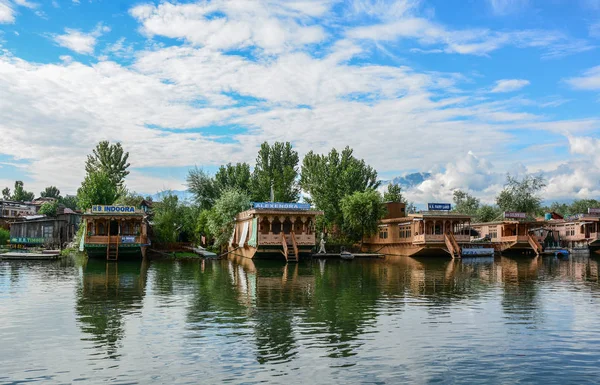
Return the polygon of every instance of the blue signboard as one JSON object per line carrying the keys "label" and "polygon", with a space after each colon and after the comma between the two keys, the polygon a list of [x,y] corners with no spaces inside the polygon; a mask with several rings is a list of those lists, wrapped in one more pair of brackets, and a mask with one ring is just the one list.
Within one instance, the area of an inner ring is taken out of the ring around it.
{"label": "blue signboard", "polygon": [[121,243],[135,243],[135,236],[122,236],[121,239]]}
{"label": "blue signboard", "polygon": [[275,209],[298,210],[310,210],[310,204],[304,203],[294,203],[272,202],[253,202],[252,207],[256,209]]}
{"label": "blue signboard", "polygon": [[435,211],[450,211],[451,209],[451,204],[445,203],[428,203],[428,210]]}
{"label": "blue signboard", "polygon": [[122,206],[100,205],[93,205],[91,211],[93,213],[135,213],[135,207],[131,206]]}

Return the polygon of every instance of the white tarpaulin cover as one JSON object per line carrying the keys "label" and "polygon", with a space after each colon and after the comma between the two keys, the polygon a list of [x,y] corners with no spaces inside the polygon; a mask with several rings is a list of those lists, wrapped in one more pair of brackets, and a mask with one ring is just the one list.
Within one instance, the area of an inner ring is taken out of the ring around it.
{"label": "white tarpaulin cover", "polygon": [[243,247],[246,241],[247,235],[248,235],[249,225],[250,224],[248,221],[244,223],[244,225],[240,239],[239,243],[239,247]]}

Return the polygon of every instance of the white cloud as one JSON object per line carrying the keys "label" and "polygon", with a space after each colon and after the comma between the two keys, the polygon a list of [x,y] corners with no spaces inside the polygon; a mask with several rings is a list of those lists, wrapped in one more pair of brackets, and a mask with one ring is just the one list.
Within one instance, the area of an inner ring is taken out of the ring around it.
{"label": "white cloud", "polygon": [[540,48],[544,50],[542,57],[546,59],[556,58],[590,50],[596,48],[585,41],[573,39],[559,32],[545,30],[495,31],[487,29],[475,29],[453,30],[424,18],[411,16],[407,16],[394,21],[378,23],[352,28],[347,31],[347,38],[362,40],[371,40],[379,42],[391,42],[402,39],[412,39],[427,47],[441,47],[423,50],[417,49],[413,51],[454,53],[484,56],[503,47],[510,46],[521,48]]}
{"label": "white cloud", "polygon": [[140,5],[131,9],[129,13],[142,24],[142,31],[149,36],[159,35],[167,37],[184,39],[194,45],[210,47],[214,49],[228,49],[244,47],[257,47],[269,52],[278,52],[299,47],[324,40],[326,35],[322,27],[311,22],[312,18],[322,15],[328,10],[328,1],[308,0],[301,2],[288,2],[250,0],[242,2],[223,0],[208,3],[182,4],[162,3],[158,6]]}
{"label": "white cloud", "polygon": [[598,22],[591,24],[589,27],[589,35],[592,37],[596,38],[600,38],[600,22]]}
{"label": "white cloud", "polygon": [[572,88],[580,90],[600,90],[600,66],[596,66],[591,68],[583,73],[583,76],[577,77],[569,78],[565,80]]}
{"label": "white cloud", "polygon": [[525,9],[529,4],[529,0],[488,0],[489,3],[493,12],[498,15],[505,15],[519,11]]}
{"label": "white cloud", "polygon": [[38,7],[39,5],[39,4],[31,2],[27,0],[13,0],[15,4],[19,5],[20,6],[26,7],[30,9],[34,9]]}
{"label": "white cloud", "polygon": [[75,52],[82,54],[93,54],[97,39],[97,38],[110,31],[109,27],[99,24],[94,30],[89,33],[84,33],[78,30],[65,28],[65,35],[57,35],[53,36],[56,43]]}
{"label": "white cloud", "polygon": [[490,91],[493,93],[500,93],[517,91],[530,84],[529,80],[519,79],[504,79],[496,81],[496,86]]}
{"label": "white cloud", "polygon": [[0,24],[5,23],[14,23],[15,19],[15,12],[10,3],[6,0],[0,0]]}

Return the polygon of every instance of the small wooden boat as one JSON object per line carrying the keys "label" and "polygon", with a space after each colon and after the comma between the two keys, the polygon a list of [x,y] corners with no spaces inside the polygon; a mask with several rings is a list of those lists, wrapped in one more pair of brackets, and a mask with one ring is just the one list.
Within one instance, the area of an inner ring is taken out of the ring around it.
{"label": "small wooden boat", "polygon": [[343,251],[340,253],[340,257],[345,260],[350,260],[354,259],[354,255],[351,253],[347,251]]}
{"label": "small wooden boat", "polygon": [[559,249],[554,252],[555,257],[563,258],[568,257],[570,253],[569,250],[565,249]]}

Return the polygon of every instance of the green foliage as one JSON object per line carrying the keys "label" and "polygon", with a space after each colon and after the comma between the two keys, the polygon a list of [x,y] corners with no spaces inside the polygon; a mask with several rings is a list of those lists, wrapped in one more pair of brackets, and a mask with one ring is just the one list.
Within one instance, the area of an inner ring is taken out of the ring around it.
{"label": "green foliage", "polygon": [[480,205],[476,213],[474,221],[478,223],[487,222],[491,222],[500,219],[502,215],[502,211],[496,206],[486,205]]}
{"label": "green foliage", "polygon": [[234,165],[230,163],[226,165],[221,165],[214,178],[215,187],[218,192],[228,189],[237,189],[245,192],[250,193],[250,183],[251,179],[250,166],[246,163],[238,163]]}
{"label": "green foliage", "polygon": [[130,172],[126,170],[130,165],[127,161],[130,153],[124,151],[120,142],[112,145],[107,141],[101,141],[97,145],[92,154],[88,155],[85,167],[87,173],[90,174],[101,172],[107,174],[112,182],[119,187],[123,186],[124,179]]}
{"label": "green foliage", "polygon": [[580,200],[575,200],[570,204],[554,202],[549,207],[545,207],[544,210],[546,212],[555,212],[563,216],[573,215],[583,213],[587,213],[589,208],[600,208],[600,201],[593,199],[582,199]]}
{"label": "green foliage", "polygon": [[320,155],[309,152],[305,157],[303,161],[300,182],[301,187],[310,195],[309,202],[314,204],[319,209],[324,211],[324,217],[319,219],[326,226],[331,229],[341,229],[343,224],[343,215],[340,204],[343,198],[356,192],[363,192],[369,189],[374,189],[378,187],[377,172],[363,161],[357,159],[352,155],[354,151],[347,146],[340,154],[336,149],[332,149],[328,155]]}
{"label": "green foliage", "polygon": [[92,205],[112,205],[120,196],[118,187],[107,173],[103,172],[92,172],[86,176],[79,189],[78,188],[77,197],[79,207],[84,210],[91,208]]}
{"label": "green foliage", "polygon": [[50,186],[45,188],[45,190],[40,193],[40,196],[44,198],[51,198],[60,199],[60,191],[57,187],[53,186]]}
{"label": "green foliage", "polygon": [[12,197],[10,190],[8,187],[7,187],[2,190],[3,199],[6,200],[10,200]]}
{"label": "green foliage", "polygon": [[274,197],[274,201],[287,202],[297,202],[300,196],[300,188],[297,181],[299,157],[297,152],[292,149],[292,145],[288,142],[276,142],[271,146],[265,141],[261,146],[256,161],[256,165],[253,172],[251,180],[251,189],[253,201],[269,201],[271,194],[271,186],[273,186]]}
{"label": "green foliage", "polygon": [[43,203],[38,212],[39,213],[37,214],[44,215],[51,217],[56,217],[59,204],[57,200],[53,202],[47,202]]}
{"label": "green foliage", "polygon": [[383,199],[384,202],[393,202],[406,203],[406,201],[402,195],[401,192],[401,186],[396,184],[389,183],[387,187],[387,190],[384,192]]}
{"label": "green foliage", "polygon": [[208,231],[214,238],[214,245],[221,247],[227,244],[233,231],[235,216],[240,212],[250,208],[251,204],[249,195],[245,192],[233,189],[229,189],[224,191],[214,205],[207,219],[207,225]]}
{"label": "green foliage", "polygon": [[523,212],[533,216],[541,212],[541,203],[542,199],[538,194],[546,185],[544,179],[540,176],[527,176],[520,180],[507,174],[507,181],[504,188],[496,198],[496,203],[502,211],[508,211]]}
{"label": "green foliage", "polygon": [[10,238],[10,232],[7,230],[3,228],[0,228],[0,245],[6,245],[8,241]]}
{"label": "green foliage", "polygon": [[67,196],[59,198],[59,203],[70,209],[75,210],[77,210],[78,206],[77,196],[68,195]]}
{"label": "green foliage", "polygon": [[463,214],[470,215],[476,215],[478,211],[480,204],[480,200],[467,193],[460,190],[455,190],[453,194],[453,200],[455,204],[453,211]]}
{"label": "green foliage", "polygon": [[202,209],[210,209],[219,195],[217,186],[213,178],[210,177],[207,172],[195,166],[193,169],[189,170],[187,178],[188,189],[194,196],[196,204]]}
{"label": "green foliage", "polygon": [[123,188],[120,193],[119,198],[114,203],[126,206],[131,206],[139,208],[142,200],[144,200],[144,197],[134,191],[130,191],[125,188]]}
{"label": "green foliage", "polygon": [[153,206],[154,212],[154,223],[153,228],[156,242],[161,243],[173,243],[178,241],[179,236],[183,229],[184,225],[184,209],[177,196],[168,191],[162,195],[159,202],[155,202]]}
{"label": "green foliage", "polygon": [[382,201],[381,195],[373,188],[363,192],[356,192],[343,198],[341,202],[341,206],[344,222],[344,230],[350,239],[355,242],[360,240],[361,246],[365,236],[370,236],[377,231],[379,220],[385,215],[386,211]]}
{"label": "green foliage", "polygon": [[[35,200],[35,195],[33,192],[29,192],[24,189],[24,183],[21,181],[16,181],[15,183],[14,190],[13,194],[7,199],[20,202],[31,201]],[[5,196],[11,192],[7,187],[3,191],[3,195]]]}

